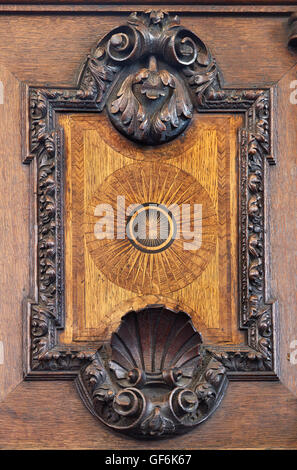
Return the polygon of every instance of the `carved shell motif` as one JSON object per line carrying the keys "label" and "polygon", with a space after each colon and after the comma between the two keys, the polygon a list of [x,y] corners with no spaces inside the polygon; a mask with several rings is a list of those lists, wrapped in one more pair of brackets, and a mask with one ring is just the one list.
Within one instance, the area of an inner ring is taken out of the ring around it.
{"label": "carved shell motif", "polygon": [[194,328],[188,315],[183,312],[176,312],[157,304],[148,306],[137,312],[131,311],[123,317],[119,328],[112,336],[110,348],[98,350],[91,363],[81,370],[77,379],[77,386],[84,403],[95,416],[112,429],[128,433],[138,438],[148,438],[165,437],[174,433],[186,432],[194,426],[202,422],[210,416],[219,404],[227,386],[227,379],[224,367],[214,358],[211,353],[201,346],[202,340],[201,336]]}
{"label": "carved shell motif", "polygon": [[113,333],[111,344],[112,351],[110,367],[114,372],[121,387],[133,386],[139,388],[151,384],[162,384],[171,387],[186,385],[191,379],[194,371],[200,361],[199,350],[202,339],[200,334],[194,328],[189,315],[183,312],[174,312],[162,306],[153,305],[137,312],[133,311],[125,315],[117,332]]}

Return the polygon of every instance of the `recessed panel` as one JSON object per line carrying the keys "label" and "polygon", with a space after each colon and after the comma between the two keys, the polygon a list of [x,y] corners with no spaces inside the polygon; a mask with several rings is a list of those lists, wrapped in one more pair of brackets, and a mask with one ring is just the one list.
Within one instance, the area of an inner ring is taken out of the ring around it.
{"label": "recessed panel", "polygon": [[242,123],[240,117],[199,115],[195,117],[187,132],[176,141],[154,147],[141,147],[117,133],[104,115],[60,115],[60,122],[64,128],[66,139],[65,245],[66,297],[66,327],[61,336],[62,342],[107,340],[127,311],[157,303],[184,310],[191,315],[194,325],[201,331],[205,341],[218,344],[243,342],[243,334],[238,329],[238,259],[237,252],[238,212],[237,131]]}

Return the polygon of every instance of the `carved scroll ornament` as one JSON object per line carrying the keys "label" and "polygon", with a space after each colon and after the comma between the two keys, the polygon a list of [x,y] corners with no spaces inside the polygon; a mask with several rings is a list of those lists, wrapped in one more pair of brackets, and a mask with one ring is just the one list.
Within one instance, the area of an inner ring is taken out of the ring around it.
{"label": "carved scroll ornament", "polygon": [[95,80],[97,87],[97,101],[107,108],[110,119],[114,126],[127,137],[142,143],[153,145],[168,141],[183,132],[192,118],[193,107],[200,102],[204,91],[217,77],[216,65],[204,43],[192,32],[180,26],[179,18],[162,11],[152,11],[144,13],[132,13],[126,24],[114,29],[101,40],[87,65],[90,81],[86,81],[86,93],[92,93]]}
{"label": "carved scroll ornament", "polygon": [[81,370],[77,380],[77,385],[80,395],[91,413],[112,429],[134,435],[139,438],[158,438],[189,431],[194,426],[207,419],[220,403],[228,383],[225,368],[203,348],[201,335],[194,329],[190,317],[183,312],[175,312],[158,305],[151,305],[137,312],[131,311],[123,317],[120,327],[112,336],[110,348],[103,348],[98,351],[90,364]]}

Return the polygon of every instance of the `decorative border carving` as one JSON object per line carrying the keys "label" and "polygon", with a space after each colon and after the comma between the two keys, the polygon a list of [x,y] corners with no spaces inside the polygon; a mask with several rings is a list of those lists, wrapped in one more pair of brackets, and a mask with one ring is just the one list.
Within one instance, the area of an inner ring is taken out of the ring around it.
{"label": "decorative border carving", "polygon": [[[85,344],[83,350],[76,344],[66,348],[58,344],[58,331],[64,327],[63,214],[62,208],[63,188],[63,151],[62,132],[57,125],[56,113],[63,111],[70,112],[101,112],[106,104],[113,81],[120,72],[121,66],[113,62],[106,55],[111,38],[118,33],[118,27],[102,39],[83,67],[77,88],[29,88],[29,151],[24,163],[30,163],[34,157],[37,171],[37,207],[36,224],[38,228],[37,238],[36,299],[29,302],[28,322],[30,333],[27,348],[27,378],[73,378],[85,362],[91,361],[96,350],[93,344]],[[199,40],[205,55],[205,63],[195,61],[189,65],[179,64],[179,73],[183,74],[188,91],[192,97],[193,105],[197,112],[218,113],[244,113],[245,125],[240,134],[240,254],[240,328],[247,330],[247,345],[239,347],[220,347],[206,346],[213,356],[224,364],[230,377],[236,379],[276,379],[273,330],[275,312],[273,304],[265,299],[265,234],[266,230],[264,204],[267,193],[264,181],[265,165],[275,163],[270,150],[270,89],[224,89],[221,85],[221,79],[214,60],[205,45],[195,35],[195,41]],[[152,21],[162,22],[161,12],[150,12],[145,14]],[[131,18],[134,23],[137,15],[133,14]]]}

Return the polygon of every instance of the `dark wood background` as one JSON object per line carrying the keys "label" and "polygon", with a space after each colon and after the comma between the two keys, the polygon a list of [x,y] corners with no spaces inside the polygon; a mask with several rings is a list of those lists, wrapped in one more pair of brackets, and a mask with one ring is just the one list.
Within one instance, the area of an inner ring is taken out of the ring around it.
{"label": "dark wood background", "polygon": [[296,230],[296,159],[297,137],[296,105],[292,105],[289,100],[291,81],[297,79],[297,52],[287,49],[287,21],[291,12],[297,9],[297,2],[243,2],[207,2],[192,2],[189,6],[177,1],[165,6],[167,10],[182,11],[183,22],[197,32],[210,47],[225,77],[225,86],[240,87],[275,85],[274,140],[278,163],[269,169],[271,199],[267,207],[271,225],[271,264],[269,296],[279,300],[280,341],[279,348],[281,383],[231,383],[222,405],[212,418],[187,436],[154,443],[139,443],[121,436],[116,437],[98,423],[84,407],[76,393],[73,383],[51,382],[22,382],[22,300],[30,294],[29,276],[30,254],[30,208],[29,167],[21,165],[22,147],[21,91],[23,83],[35,85],[74,85],[79,67],[99,37],[122,21],[130,10],[148,9],[154,2],[139,6],[127,2],[100,1],[100,5],[82,2],[51,2],[50,6],[43,2],[28,2],[24,5],[9,2],[0,4],[0,78],[4,86],[4,98],[0,116],[1,184],[0,287],[1,308],[0,323],[0,339],[4,344],[4,363],[0,367],[0,448],[168,448],[297,448],[297,366],[288,361],[291,340],[297,339],[296,292],[296,264],[294,258],[297,249]]}

